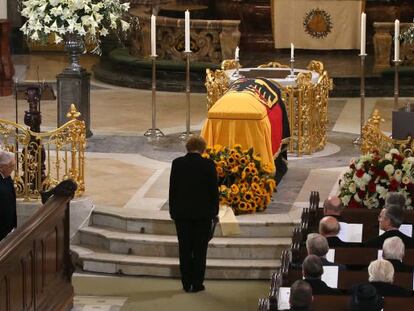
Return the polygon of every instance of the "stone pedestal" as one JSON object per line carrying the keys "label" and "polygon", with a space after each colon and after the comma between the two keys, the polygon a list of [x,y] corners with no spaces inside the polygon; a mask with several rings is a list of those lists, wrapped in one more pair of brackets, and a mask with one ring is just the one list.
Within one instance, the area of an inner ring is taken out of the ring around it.
{"label": "stone pedestal", "polygon": [[12,81],[14,74],[14,67],[12,62],[11,57],[9,42],[10,25],[9,21],[4,19],[0,19],[0,96],[8,96],[12,94]]}
{"label": "stone pedestal", "polygon": [[70,110],[70,106],[73,102],[77,109],[81,114],[80,119],[85,121],[86,133],[87,137],[93,136],[90,127],[90,74],[83,67],[81,70],[77,71],[66,69],[60,74],[57,77],[58,113],[58,126],[64,125],[67,121],[66,113]]}

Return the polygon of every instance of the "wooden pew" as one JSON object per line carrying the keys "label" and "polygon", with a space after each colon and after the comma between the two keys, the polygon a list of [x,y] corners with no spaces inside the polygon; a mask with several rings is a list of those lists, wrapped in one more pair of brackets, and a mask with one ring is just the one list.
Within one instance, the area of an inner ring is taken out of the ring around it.
{"label": "wooden pew", "polygon": [[27,222],[10,234],[0,242],[0,311],[8,311],[35,310],[39,311],[54,310],[71,310],[73,303],[73,297],[74,293],[71,281],[73,270],[69,246],[70,239],[69,232],[69,203],[76,190],[76,183],[67,179],[53,190],[43,195],[45,199],[53,195],[46,203],[34,213]]}

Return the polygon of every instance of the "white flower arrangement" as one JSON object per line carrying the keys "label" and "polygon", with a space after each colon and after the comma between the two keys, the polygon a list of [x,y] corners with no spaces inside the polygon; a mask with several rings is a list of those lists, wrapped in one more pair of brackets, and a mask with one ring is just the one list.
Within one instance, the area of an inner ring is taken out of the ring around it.
{"label": "white flower arrangement", "polygon": [[123,18],[124,14],[128,12],[130,5],[128,2],[122,3],[118,0],[21,0],[21,15],[27,19],[21,30],[30,40],[34,41],[45,40],[49,34],[55,34],[55,43],[58,44],[63,41],[65,36],[69,34],[78,35],[86,39],[88,43],[95,46],[94,52],[99,53],[100,37],[104,37],[108,35],[111,30],[119,30],[126,31],[130,28],[130,24]]}
{"label": "white flower arrangement", "polygon": [[403,33],[400,36],[400,38],[403,42],[408,43],[414,43],[414,21],[413,19],[413,24]]}
{"label": "white flower arrangement", "polygon": [[396,149],[392,149],[382,157],[377,152],[367,155],[362,155],[359,159],[351,161],[348,169],[344,174],[340,182],[339,196],[346,207],[351,208],[379,208],[383,206],[388,192],[399,192],[405,196],[407,209],[414,209],[412,204],[414,197],[414,157],[406,157]]}

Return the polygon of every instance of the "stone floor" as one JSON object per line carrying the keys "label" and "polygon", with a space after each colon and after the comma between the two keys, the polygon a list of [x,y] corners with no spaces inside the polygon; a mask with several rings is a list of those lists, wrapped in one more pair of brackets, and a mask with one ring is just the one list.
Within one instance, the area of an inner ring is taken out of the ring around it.
{"label": "stone floor", "polygon": [[[144,132],[150,125],[150,109],[151,95],[149,91],[127,89],[104,84],[92,79],[91,104],[93,137],[88,140],[86,171],[86,189],[85,197],[77,200],[79,212],[74,212],[73,217],[77,217],[72,229],[83,224],[93,206],[103,209],[121,209],[126,212],[144,208],[153,211],[160,210],[166,203],[170,163],[174,158],[183,154],[184,146],[178,139],[178,134],[184,130],[185,118],[185,93],[175,93],[159,92],[157,97],[158,117],[158,127],[166,133],[166,137],[157,141],[151,141],[142,136]],[[338,178],[352,157],[358,156],[359,150],[351,143],[359,131],[359,100],[350,98],[334,98],[329,101],[329,123],[328,144],[324,150],[313,155],[299,158],[289,155],[289,171],[281,182],[269,208],[262,215],[241,217],[263,217],[269,214],[289,215],[290,219],[297,219],[302,208],[306,203],[311,189],[320,191],[322,199],[336,191]],[[108,292],[98,292],[81,290],[82,286],[75,278],[75,289],[78,293],[75,310],[135,310],[131,306],[146,298],[127,291],[117,294],[115,298]],[[42,80],[53,83],[56,75],[65,66],[65,59],[59,55],[14,56],[19,81]],[[191,94],[191,126],[194,131],[199,131],[206,116],[206,103],[205,94]],[[389,132],[391,128],[390,115],[393,103],[392,98],[369,98],[367,101],[366,118],[371,114],[374,108],[379,108],[385,121],[381,128]],[[56,101],[51,101],[42,101],[43,131],[56,127]],[[0,118],[15,120],[14,97],[0,97]],[[83,65],[89,68],[97,61],[95,57],[82,57]],[[19,122],[22,122],[23,114],[27,107],[25,101],[19,101]],[[180,305],[180,300],[174,300],[173,295],[168,299],[161,302]],[[240,310],[246,310],[241,303],[236,303]],[[148,280],[142,279],[143,284],[152,284]],[[266,295],[262,284],[258,287]]]}

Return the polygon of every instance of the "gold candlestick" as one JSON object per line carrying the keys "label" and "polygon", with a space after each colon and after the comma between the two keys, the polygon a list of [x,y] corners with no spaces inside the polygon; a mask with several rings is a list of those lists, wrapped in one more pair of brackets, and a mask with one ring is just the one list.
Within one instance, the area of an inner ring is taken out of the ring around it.
{"label": "gold candlestick", "polygon": [[156,127],[156,61],[157,55],[151,55],[150,57],[152,61],[152,127],[145,132],[144,136],[152,138],[156,138],[163,137],[164,135],[162,131]]}
{"label": "gold candlestick", "polygon": [[191,136],[195,134],[190,131],[190,79],[190,61],[191,51],[185,51],[186,59],[186,101],[187,105],[186,118],[186,131],[180,134],[179,139],[184,140],[186,140]]}
{"label": "gold candlestick", "polygon": [[367,55],[368,54],[360,54],[360,75],[361,73],[360,82],[360,115],[361,113],[360,120],[360,136],[356,138],[353,140],[353,144],[358,145],[362,144],[362,136],[363,128],[365,121],[364,122],[365,112],[365,59]]}

